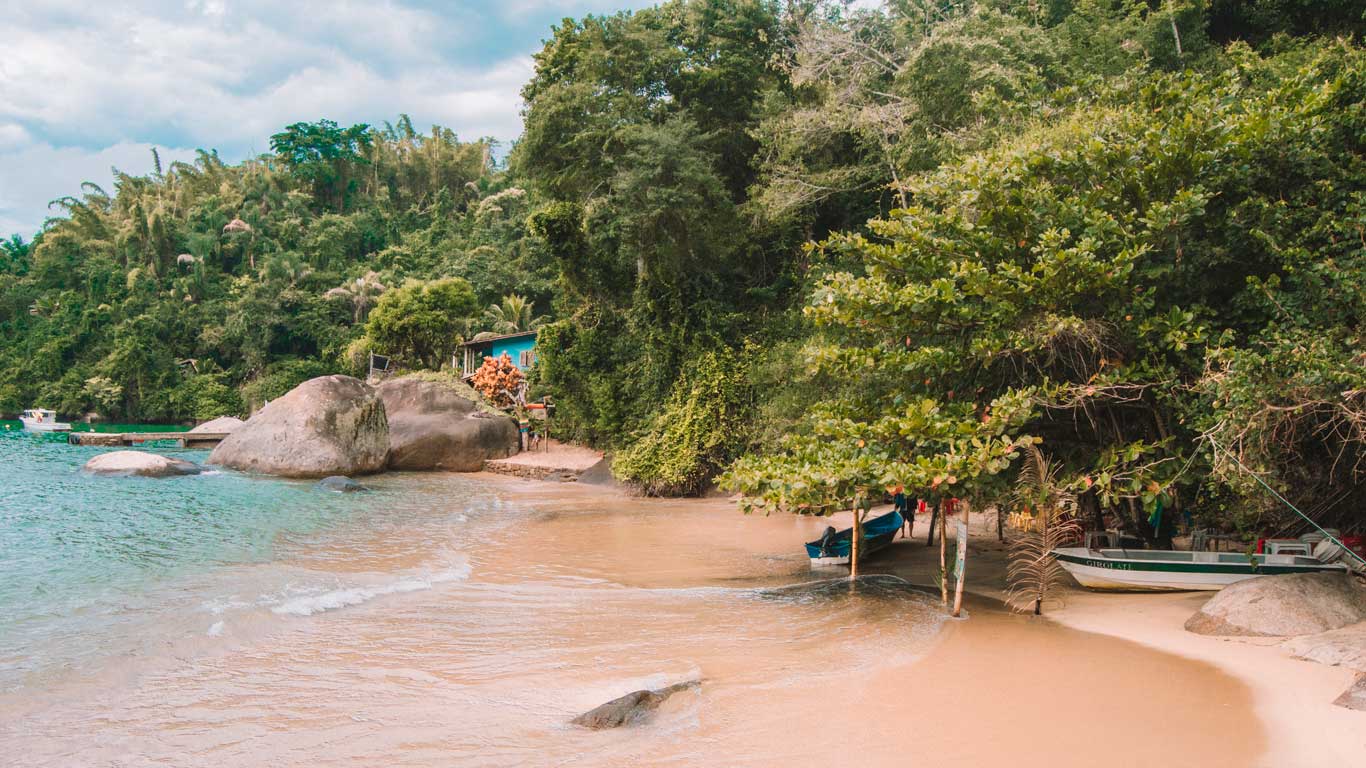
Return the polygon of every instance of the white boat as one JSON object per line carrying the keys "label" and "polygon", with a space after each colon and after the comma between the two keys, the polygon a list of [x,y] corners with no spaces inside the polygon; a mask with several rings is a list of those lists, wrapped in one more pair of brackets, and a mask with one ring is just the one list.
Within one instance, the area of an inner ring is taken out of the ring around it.
{"label": "white boat", "polygon": [[25,430],[39,432],[69,432],[72,428],[71,424],[58,421],[56,412],[46,409],[30,409],[23,411],[20,418]]}
{"label": "white boat", "polygon": [[1346,570],[1345,565],[1326,563],[1317,558],[1291,554],[1253,554],[1222,552],[1112,549],[1089,549],[1085,547],[1056,548],[1053,553],[1057,560],[1081,585],[1090,589],[1114,591],[1204,591],[1219,590],[1230,584],[1256,576]]}

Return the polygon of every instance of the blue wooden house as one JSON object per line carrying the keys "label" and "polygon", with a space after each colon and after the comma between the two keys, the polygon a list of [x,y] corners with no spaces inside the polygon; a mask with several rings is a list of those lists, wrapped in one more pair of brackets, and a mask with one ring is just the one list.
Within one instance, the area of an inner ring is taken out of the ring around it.
{"label": "blue wooden house", "polygon": [[533,330],[509,334],[487,336],[466,342],[460,346],[463,354],[462,377],[472,376],[483,363],[485,357],[499,357],[506,352],[515,366],[525,372],[535,364],[536,358],[535,350],[537,331]]}

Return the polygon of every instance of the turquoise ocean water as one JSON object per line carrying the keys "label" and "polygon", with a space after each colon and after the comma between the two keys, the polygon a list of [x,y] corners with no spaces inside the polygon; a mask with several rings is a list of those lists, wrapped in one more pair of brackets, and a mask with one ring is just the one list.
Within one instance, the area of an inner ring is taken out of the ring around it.
{"label": "turquoise ocean water", "polygon": [[[206,633],[228,603],[296,600],[287,579],[233,580],[257,588],[258,594],[242,595],[222,589],[224,571],[273,561],[296,541],[322,535],[353,519],[370,499],[321,491],[311,483],[212,471],[198,476],[167,479],[93,477],[80,472],[88,458],[113,449],[69,446],[64,435],[25,433],[17,422],[0,422],[0,692],[38,684],[48,677],[99,668],[117,655],[143,653],[148,642],[165,642],[179,633]],[[174,443],[152,443],[143,449],[203,463],[208,451],[178,449]],[[134,431],[126,425],[114,425],[109,431]],[[326,592],[325,583],[304,590]]]}

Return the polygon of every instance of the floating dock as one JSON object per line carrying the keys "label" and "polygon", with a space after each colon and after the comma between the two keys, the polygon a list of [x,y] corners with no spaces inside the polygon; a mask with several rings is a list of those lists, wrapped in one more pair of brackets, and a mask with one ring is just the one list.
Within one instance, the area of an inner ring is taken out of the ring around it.
{"label": "floating dock", "polygon": [[68,432],[68,442],[73,445],[94,446],[129,446],[151,441],[176,441],[184,448],[212,448],[228,436],[228,432],[182,432],[143,432],[121,433],[79,432]]}

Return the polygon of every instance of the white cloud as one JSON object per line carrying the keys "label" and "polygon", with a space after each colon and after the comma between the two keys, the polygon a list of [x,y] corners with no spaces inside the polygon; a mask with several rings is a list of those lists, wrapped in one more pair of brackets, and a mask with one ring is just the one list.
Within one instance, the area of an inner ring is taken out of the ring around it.
{"label": "white cloud", "polygon": [[337,0],[153,0],[133,6],[120,3],[77,4],[56,0],[5,4],[5,54],[0,59],[0,236],[16,231],[28,236],[41,225],[49,199],[76,193],[82,180],[108,183],[111,163],[144,173],[151,165],[146,150],[151,145],[219,150],[228,161],[268,150],[269,136],[291,122],[329,118],[344,124],[391,120],[408,113],[419,127],[439,122],[467,138],[490,136],[509,142],[520,133],[520,88],[532,73],[530,54],[560,13],[579,15],[613,0],[509,0],[541,7],[544,16],[509,21],[509,3],[440,3],[424,9],[410,3]]}
{"label": "white cloud", "polygon": [[[74,147],[58,148],[46,143],[29,144],[17,150],[6,151],[0,145],[0,233],[18,233],[28,239],[38,228],[44,219],[60,211],[48,211],[48,203],[63,196],[80,194],[80,184],[86,181],[94,182],[112,193],[112,167],[137,176],[152,170],[151,144],[122,142],[99,150],[88,150]],[[164,167],[177,160],[192,160],[196,154],[189,149],[157,147]]]}

